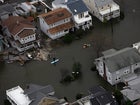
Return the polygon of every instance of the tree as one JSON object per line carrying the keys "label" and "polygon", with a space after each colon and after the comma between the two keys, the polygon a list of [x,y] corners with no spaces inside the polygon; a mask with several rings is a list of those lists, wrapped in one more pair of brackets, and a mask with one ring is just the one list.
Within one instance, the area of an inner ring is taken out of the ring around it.
{"label": "tree", "polygon": [[64,43],[68,44],[72,43],[73,39],[74,41],[74,36],[70,34],[66,34],[68,35],[65,35],[62,39]]}
{"label": "tree", "polygon": [[72,81],[73,79],[73,77],[72,77],[67,69],[62,69],[60,70],[61,74],[61,81],[59,82],[64,83],[68,83]]}
{"label": "tree", "polygon": [[116,100],[119,104],[120,105],[121,105],[121,100],[122,102],[123,97],[122,93],[117,89],[114,91],[114,95],[116,99]]}

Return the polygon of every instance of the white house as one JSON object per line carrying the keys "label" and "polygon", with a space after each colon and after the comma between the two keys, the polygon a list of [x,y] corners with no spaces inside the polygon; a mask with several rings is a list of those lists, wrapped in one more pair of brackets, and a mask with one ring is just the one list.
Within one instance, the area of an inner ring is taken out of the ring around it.
{"label": "white house", "polygon": [[118,50],[112,49],[108,50],[103,52],[103,56],[99,58],[95,59],[95,61],[96,67],[99,73],[99,75],[100,75],[112,85],[122,82],[126,83],[126,84],[133,79],[137,78],[137,75],[140,70],[139,67],[140,69],[140,55],[138,51],[134,48],[132,48],[128,47],[123,49],[116,51]]}
{"label": "white house", "polygon": [[[12,105],[44,105],[45,101],[45,99],[50,102],[51,101],[53,100],[58,101],[58,99],[53,97],[54,93],[55,93],[53,87],[51,85],[43,86],[38,85],[34,84],[29,84],[25,90],[24,90],[19,86],[17,86],[13,88],[6,90],[6,94],[7,98]],[[52,97],[49,97],[50,96]]]}
{"label": "white house", "polygon": [[102,20],[102,22],[110,20],[112,18],[116,18],[120,16],[120,8],[118,4],[117,4],[112,0],[83,0],[89,9],[91,14],[92,14],[97,17],[101,22]]}
{"label": "white house", "polygon": [[32,3],[28,2],[24,2],[19,4],[14,8],[16,9],[16,13],[20,15],[26,15],[31,12],[35,13],[36,12],[36,8],[33,4],[32,6]]}
{"label": "white house", "polygon": [[91,25],[92,27],[92,19],[89,13],[89,10],[82,0],[56,0],[52,2],[52,7],[54,8],[58,8],[62,7],[67,9],[72,13],[73,19],[75,23],[75,26],[77,29],[82,28],[84,31],[87,27],[88,29]]}
{"label": "white house", "polygon": [[36,34],[35,32],[36,28],[26,19],[22,18],[24,17],[14,16],[10,16],[9,18],[4,21],[3,20],[3,24],[2,22],[3,26],[7,27],[13,39],[13,41],[10,41],[11,45],[17,49],[17,50],[21,52],[29,49],[35,47],[36,38]]}
{"label": "white house", "polygon": [[61,37],[68,33],[69,33],[69,32],[74,26],[74,24],[71,18],[72,16],[71,14],[67,9],[63,8],[57,8],[59,9],[54,9],[54,10],[47,13],[42,14],[38,16],[39,18],[40,27],[42,31],[52,39],[56,39]]}
{"label": "white house", "polygon": [[6,94],[7,98],[12,105],[28,105],[32,102],[31,101],[27,95],[23,93],[25,92],[24,91],[20,86],[16,86],[16,87],[6,90]]}

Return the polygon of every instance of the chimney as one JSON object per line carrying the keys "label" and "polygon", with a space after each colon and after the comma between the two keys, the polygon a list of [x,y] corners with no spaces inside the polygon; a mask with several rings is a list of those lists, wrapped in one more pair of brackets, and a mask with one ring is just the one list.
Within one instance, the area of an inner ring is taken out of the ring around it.
{"label": "chimney", "polygon": [[16,24],[19,25],[19,21],[17,19]]}

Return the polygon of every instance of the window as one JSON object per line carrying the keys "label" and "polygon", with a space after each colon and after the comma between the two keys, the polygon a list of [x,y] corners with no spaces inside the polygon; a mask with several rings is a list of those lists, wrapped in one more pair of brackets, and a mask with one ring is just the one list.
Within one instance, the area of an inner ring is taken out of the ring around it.
{"label": "window", "polygon": [[83,18],[84,17],[84,13],[82,13],[78,15],[78,18]]}
{"label": "window", "polygon": [[67,30],[67,29],[63,31],[65,32],[69,31]]}

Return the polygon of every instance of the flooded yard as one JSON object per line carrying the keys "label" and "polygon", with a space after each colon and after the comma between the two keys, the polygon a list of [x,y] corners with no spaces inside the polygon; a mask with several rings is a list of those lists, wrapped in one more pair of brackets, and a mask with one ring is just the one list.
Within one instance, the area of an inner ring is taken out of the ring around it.
{"label": "flooded yard", "polygon": [[[51,60],[45,61],[32,61],[28,63],[24,66],[21,66],[15,63],[13,64],[0,64],[0,105],[3,105],[3,99],[7,98],[4,91],[15,86],[19,85],[24,88],[25,88],[26,84],[33,83],[43,85],[47,85],[49,84],[53,86],[56,92],[56,96],[61,97],[67,97],[70,102],[75,100],[75,97],[77,93],[81,92],[85,94],[87,94],[88,89],[92,87],[100,84],[104,87],[106,87],[110,88],[110,85],[97,75],[97,73],[90,70],[93,64],[94,60],[97,57],[98,51],[100,56],[100,51],[102,51],[113,47],[118,49],[123,48],[127,46],[131,46],[133,43],[138,42],[140,41],[140,5],[139,7],[140,1],[138,0],[116,0],[122,7],[123,5],[123,9],[125,16],[125,18],[119,22],[115,23],[113,23],[113,34],[111,31],[111,24],[109,23],[105,24],[100,22],[96,19],[95,18],[93,19],[94,29],[88,33],[84,35],[82,39],[78,40],[76,40],[70,44],[68,45],[60,46],[52,50],[53,54],[54,52],[55,57],[60,59],[58,60],[60,60],[55,66],[51,64]],[[61,69],[67,69],[70,73],[72,70],[72,66],[75,61],[77,61],[81,63],[82,67],[82,78],[73,82],[67,85],[64,85],[60,83],[61,77]],[[91,46],[87,48],[84,49],[82,45],[86,43],[91,44]]]}

